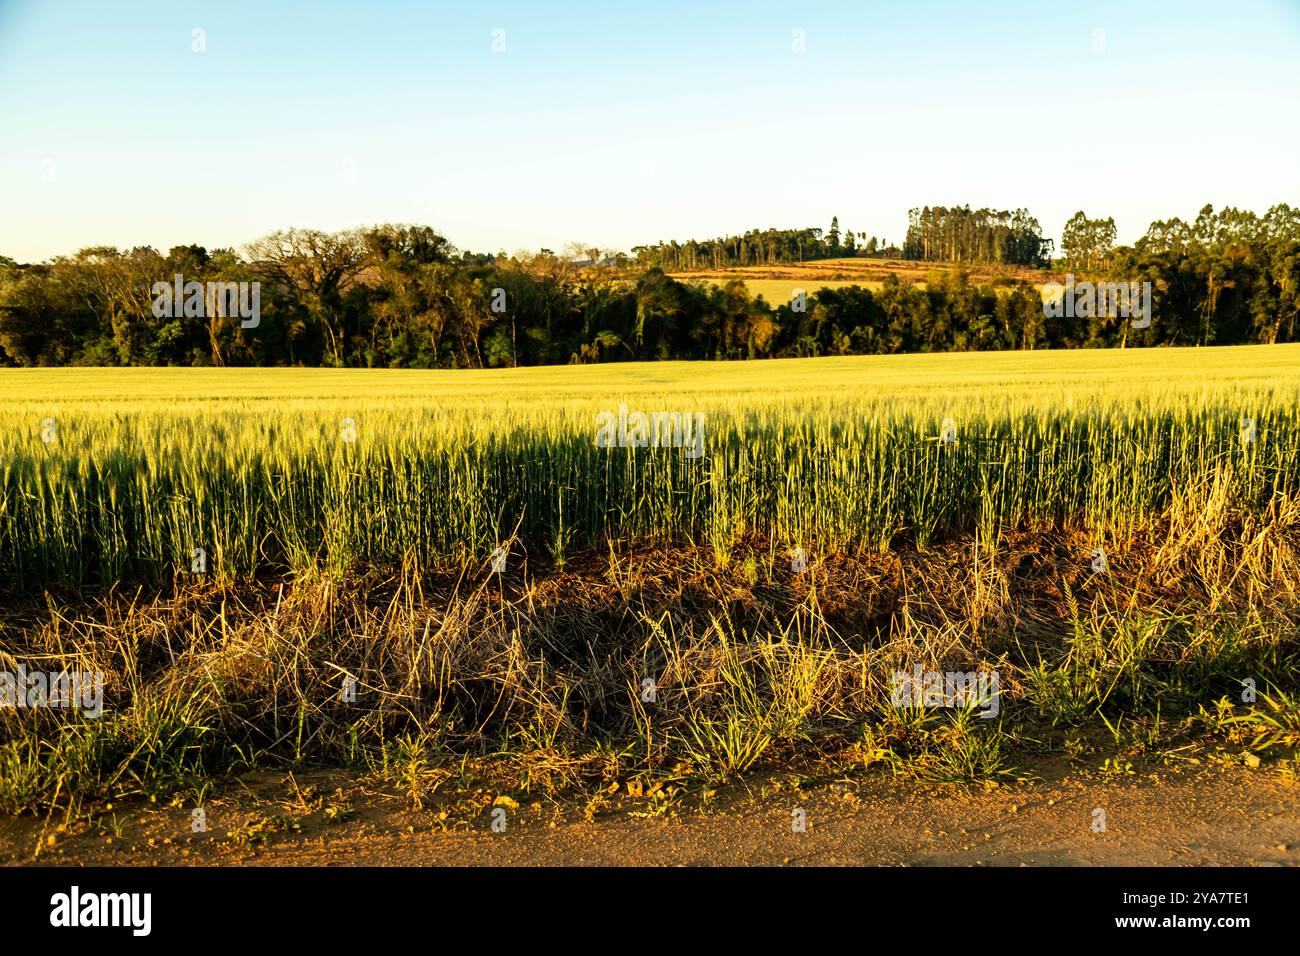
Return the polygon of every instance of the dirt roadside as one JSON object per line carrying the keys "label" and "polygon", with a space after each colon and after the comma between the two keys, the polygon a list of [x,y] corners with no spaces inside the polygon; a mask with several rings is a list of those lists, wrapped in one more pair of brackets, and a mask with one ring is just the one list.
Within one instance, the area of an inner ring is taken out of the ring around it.
{"label": "dirt roadside", "polygon": [[[800,789],[769,783],[732,794],[715,809],[654,816],[634,808],[618,808],[585,819],[581,812],[542,800],[494,803],[489,796],[469,818],[449,821],[434,808],[412,810],[399,799],[356,789],[335,789],[349,808],[345,817],[315,810],[267,815],[266,810],[290,782],[294,791],[322,792],[340,781],[339,775],[263,775],[240,780],[241,795],[216,799],[207,806],[208,832],[191,833],[189,808],[118,807],[112,834],[101,824],[62,831],[32,817],[0,822],[0,863],[8,865],[378,865],[382,866],[541,865],[833,865],[969,866],[1098,865],[1180,866],[1185,865],[1300,866],[1300,787],[1294,779],[1257,769],[1199,766],[1114,778],[1080,778],[1061,771],[1032,784],[932,789],[888,777]],[[802,810],[806,829],[798,833],[796,809]]]}

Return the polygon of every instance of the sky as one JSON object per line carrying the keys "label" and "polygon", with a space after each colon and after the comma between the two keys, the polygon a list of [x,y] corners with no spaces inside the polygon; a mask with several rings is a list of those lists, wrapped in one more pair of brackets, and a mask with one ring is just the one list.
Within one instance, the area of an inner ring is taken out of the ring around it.
{"label": "sky", "polygon": [[1098,3],[766,0],[743,2],[441,2],[0,0],[0,254],[31,263],[92,245],[236,247],[282,227],[338,229],[384,221],[432,225],[462,250],[562,249],[571,240],[614,250],[669,239],[705,238],[766,227],[839,226],[902,243],[908,208],[927,204],[1029,209],[1055,240],[1072,212],[1115,218],[1120,242],[1133,242],[1153,219],[1192,218],[1205,203],[1264,211],[1276,202],[1300,203],[1300,0],[1152,0]]}

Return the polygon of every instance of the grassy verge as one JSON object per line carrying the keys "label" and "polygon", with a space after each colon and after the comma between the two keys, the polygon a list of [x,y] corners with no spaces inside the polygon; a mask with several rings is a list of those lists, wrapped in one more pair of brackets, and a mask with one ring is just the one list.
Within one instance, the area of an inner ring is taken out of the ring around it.
{"label": "grassy verge", "polygon": [[[1006,532],[995,539],[960,537],[925,551],[850,554],[809,548],[807,568],[795,572],[783,547],[749,539],[729,549],[609,549],[572,555],[561,567],[526,563],[503,574],[427,572],[412,558],[397,568],[244,580],[186,578],[162,589],[61,598],[8,610],[0,634],[0,669],[78,670],[105,674],[104,714],[96,719],[58,709],[0,709],[0,812],[73,810],[118,799],[182,794],[200,804],[216,776],[245,768],[346,766],[399,785],[417,807],[432,792],[488,773],[520,792],[543,791],[588,800],[623,781],[657,794],[700,792],[760,771],[796,766],[904,774],[927,783],[1014,779],[1023,753],[1095,757],[1120,774],[1137,754],[1172,760],[1191,740],[1217,740],[1240,760],[1263,760],[1293,774],[1300,737],[1300,604],[1300,507],[1282,499],[1261,519],[1244,512],[1215,515],[1208,501],[1112,548],[1105,571],[1093,570],[1087,530]],[[986,707],[899,705],[893,674],[925,671],[997,674],[997,716]]]}

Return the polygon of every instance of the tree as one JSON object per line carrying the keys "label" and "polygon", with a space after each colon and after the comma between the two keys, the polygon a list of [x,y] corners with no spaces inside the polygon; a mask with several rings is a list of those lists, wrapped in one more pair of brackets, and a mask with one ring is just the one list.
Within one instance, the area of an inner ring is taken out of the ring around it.
{"label": "tree", "polygon": [[902,252],[904,258],[923,261],[986,262],[1037,266],[1045,263],[1050,252],[1050,241],[1043,239],[1039,222],[1026,210],[972,210],[968,207],[927,207],[909,211],[909,225]]}
{"label": "tree", "polygon": [[340,367],[344,362],[346,331],[343,327],[343,292],[357,276],[365,263],[366,239],[358,229],[329,233],[307,229],[291,229],[277,232],[248,244],[247,252],[259,272],[305,309],[323,331],[330,363]]}
{"label": "tree", "polygon": [[361,238],[367,256],[372,263],[392,263],[400,266],[449,262],[456,254],[456,249],[441,235],[428,226],[396,224],[386,224],[372,227],[362,233]]}
{"label": "tree", "polygon": [[1074,268],[1091,270],[1108,268],[1116,239],[1116,228],[1113,218],[1101,219],[1089,219],[1083,211],[1077,211],[1066,223],[1062,233],[1062,251],[1068,264]]}

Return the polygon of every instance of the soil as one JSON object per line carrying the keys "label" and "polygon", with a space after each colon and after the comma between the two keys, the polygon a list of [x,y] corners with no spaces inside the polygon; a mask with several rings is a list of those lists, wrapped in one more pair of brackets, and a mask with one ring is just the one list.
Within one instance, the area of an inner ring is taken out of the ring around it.
{"label": "soil", "polygon": [[[106,865],[651,866],[697,865],[928,866],[1294,866],[1300,864],[1300,784],[1265,767],[1186,765],[1152,768],[1122,776],[1077,774],[1069,765],[1044,765],[1030,783],[933,788],[886,774],[853,781],[809,781],[781,774],[746,782],[701,801],[671,803],[620,793],[594,810],[533,795],[463,794],[413,809],[409,798],[374,789],[341,772],[250,774],[232,781],[205,803],[207,832],[193,832],[190,807],[141,804],[101,807],[94,819],[63,827],[31,816],[0,821],[0,864]],[[797,832],[799,809],[806,828]]]}

